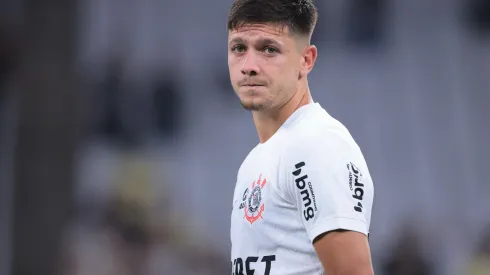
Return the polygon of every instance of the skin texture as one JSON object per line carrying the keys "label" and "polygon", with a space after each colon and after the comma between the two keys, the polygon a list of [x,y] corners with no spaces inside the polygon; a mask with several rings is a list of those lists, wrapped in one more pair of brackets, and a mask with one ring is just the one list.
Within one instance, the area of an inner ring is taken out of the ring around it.
{"label": "skin texture", "polygon": [[311,97],[306,77],[313,67],[317,54],[316,46],[309,45],[309,38],[290,33],[287,27],[269,24],[254,24],[252,25],[245,25],[235,30],[230,30],[228,38],[228,61],[231,83],[243,107],[248,110],[252,111],[259,138],[262,143],[268,140],[295,110],[311,101]]}
{"label": "skin texture", "polygon": [[374,273],[372,266],[369,244],[368,241],[367,236],[361,233],[351,231],[339,230],[320,235],[314,242],[314,246],[318,256],[324,267],[327,275],[373,275]]}
{"label": "skin texture", "polygon": [[[285,26],[270,24],[247,24],[228,32],[228,60],[230,79],[234,90],[244,108],[252,112],[260,142],[265,143],[280,127],[294,111],[312,101],[311,94],[308,86],[307,75],[313,69],[317,56],[317,48],[310,44],[310,37],[293,33]],[[328,275],[369,275],[373,274],[370,251],[367,237],[360,233],[349,231],[332,231],[318,237],[313,244],[321,262]]]}

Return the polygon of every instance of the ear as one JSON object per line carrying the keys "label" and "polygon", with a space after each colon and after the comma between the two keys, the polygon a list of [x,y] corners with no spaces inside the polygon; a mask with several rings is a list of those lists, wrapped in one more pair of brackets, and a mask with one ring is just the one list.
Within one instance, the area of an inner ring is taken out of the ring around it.
{"label": "ear", "polygon": [[313,69],[315,62],[317,58],[317,50],[316,46],[312,45],[309,45],[304,49],[301,61],[300,77],[306,77],[311,70]]}

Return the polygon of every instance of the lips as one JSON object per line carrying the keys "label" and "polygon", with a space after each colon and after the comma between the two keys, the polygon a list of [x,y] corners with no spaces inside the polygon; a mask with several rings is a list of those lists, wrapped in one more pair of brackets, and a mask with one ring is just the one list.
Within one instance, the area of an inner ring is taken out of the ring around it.
{"label": "lips", "polygon": [[247,79],[249,80],[244,80],[239,82],[238,84],[241,86],[248,87],[256,87],[265,86],[265,84],[259,81],[260,82],[251,81],[251,79]]}

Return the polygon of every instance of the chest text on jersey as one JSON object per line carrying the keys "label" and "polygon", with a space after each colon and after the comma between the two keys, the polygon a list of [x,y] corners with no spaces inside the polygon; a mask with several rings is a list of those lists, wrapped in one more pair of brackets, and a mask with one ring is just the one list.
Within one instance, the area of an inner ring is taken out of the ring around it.
{"label": "chest text on jersey", "polygon": [[245,259],[245,261],[241,258],[234,259],[232,263],[233,267],[233,275],[260,275],[255,273],[257,265],[261,264],[265,264],[264,275],[269,275],[272,267],[272,264],[275,260],[275,255],[270,255],[264,256],[260,259],[260,263],[259,262],[259,257],[254,256],[250,256]]}

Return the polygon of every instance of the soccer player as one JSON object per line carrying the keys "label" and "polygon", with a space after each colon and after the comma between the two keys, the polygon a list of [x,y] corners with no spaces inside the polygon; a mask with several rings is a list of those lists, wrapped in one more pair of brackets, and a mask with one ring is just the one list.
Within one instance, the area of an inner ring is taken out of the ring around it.
{"label": "soccer player", "polygon": [[232,274],[279,275],[373,275],[368,237],[374,193],[372,180],[362,152],[346,128],[323,109],[320,104],[313,101],[308,84],[307,76],[314,66],[317,55],[317,48],[309,43],[317,18],[317,11],[311,0],[235,0],[228,17],[228,61],[231,83],[244,108],[251,111],[258,135],[259,142],[246,157],[238,172],[231,218]]}

